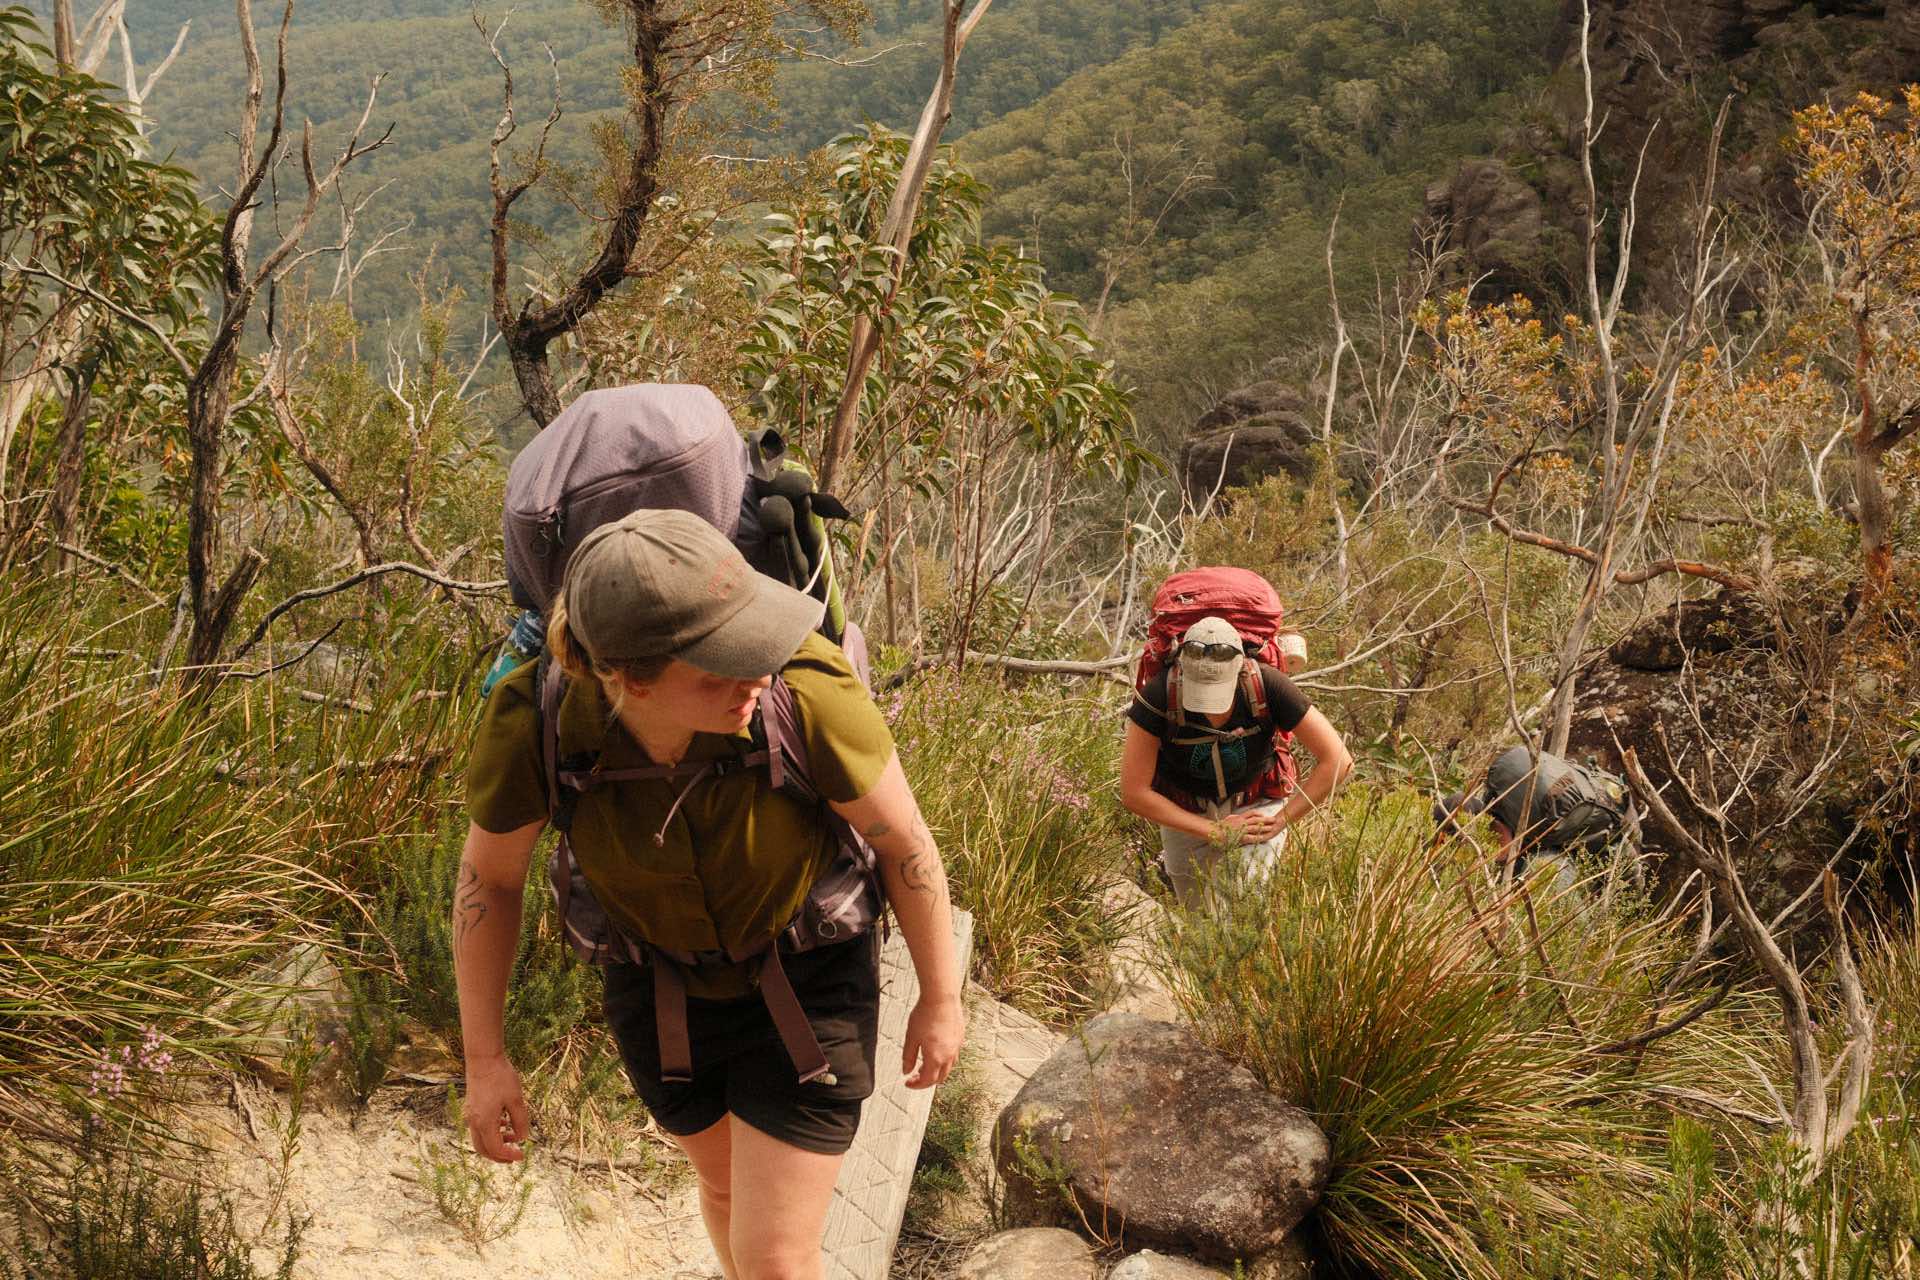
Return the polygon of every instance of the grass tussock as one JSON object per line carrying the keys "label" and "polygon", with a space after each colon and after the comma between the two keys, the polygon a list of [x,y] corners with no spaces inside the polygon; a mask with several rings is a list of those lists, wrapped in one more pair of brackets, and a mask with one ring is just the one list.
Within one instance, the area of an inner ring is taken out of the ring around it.
{"label": "grass tussock", "polygon": [[1112,950],[1132,926],[1126,916],[1109,908],[1109,895],[1128,869],[1137,826],[1117,797],[1118,710],[1102,701],[1098,690],[1064,689],[1050,682],[1009,683],[994,675],[943,669],[922,674],[883,700],[910,783],[945,858],[955,902],[975,915],[975,975],[998,996],[1035,1015],[1056,1020],[1087,1013],[1089,996],[1107,971]]}
{"label": "grass tussock", "polygon": [[[292,682],[228,680],[199,702],[187,699],[173,680],[156,680],[141,654],[162,648],[151,612],[101,618],[108,602],[58,580],[9,580],[0,591],[0,856],[0,1109],[29,1135],[71,1146],[88,1115],[138,1124],[179,1079],[228,1063],[245,1032],[221,1013],[270,958],[303,939],[332,947],[340,929],[365,926],[374,889],[391,876],[390,854],[445,814],[444,766],[455,754],[472,699],[434,681],[448,670],[446,638],[422,626],[394,625],[385,663],[321,703],[304,699]],[[131,1054],[152,1037],[165,1047],[167,1070],[144,1069]]]}
{"label": "grass tussock", "polygon": [[[1513,1276],[1494,1245],[1500,1223],[1578,1220],[1595,1182],[1638,1198],[1660,1184],[1665,1113],[1647,1103],[1649,1086],[1698,1074],[1705,1062],[1771,1061],[1777,1048],[1759,1019],[1706,1021],[1661,1042],[1661,1053],[1595,1053],[1650,1026],[1648,992],[1686,955],[1688,940],[1677,925],[1655,921],[1615,877],[1556,893],[1547,874],[1504,892],[1484,878],[1481,850],[1435,843],[1419,797],[1349,796],[1325,829],[1299,832],[1285,873],[1236,899],[1220,916],[1176,918],[1166,940],[1175,995],[1205,1037],[1315,1116],[1331,1140],[1334,1174],[1319,1216],[1335,1254],[1385,1276]],[[1602,1274],[1599,1238],[1584,1232],[1562,1243],[1572,1274]]]}

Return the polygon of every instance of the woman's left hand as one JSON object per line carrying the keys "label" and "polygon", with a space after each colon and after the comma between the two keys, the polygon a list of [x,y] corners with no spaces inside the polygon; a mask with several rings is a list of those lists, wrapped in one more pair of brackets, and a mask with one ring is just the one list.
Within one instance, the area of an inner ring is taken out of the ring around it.
{"label": "woman's left hand", "polygon": [[902,1071],[908,1088],[927,1088],[943,1083],[951,1073],[957,1060],[964,1033],[965,1015],[958,995],[931,999],[923,996],[916,1004],[909,1018],[904,1037]]}

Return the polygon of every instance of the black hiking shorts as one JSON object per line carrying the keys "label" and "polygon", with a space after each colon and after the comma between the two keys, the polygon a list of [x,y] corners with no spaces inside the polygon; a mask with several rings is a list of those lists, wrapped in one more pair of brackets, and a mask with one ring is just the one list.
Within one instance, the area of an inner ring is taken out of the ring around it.
{"label": "black hiking shorts", "polygon": [[693,1079],[688,1083],[662,1082],[652,974],[644,965],[612,965],[605,971],[605,1014],[636,1092],[661,1127],[674,1136],[701,1133],[731,1113],[758,1130],[800,1149],[823,1154],[843,1154],[852,1143],[865,1099],[873,1092],[879,1000],[877,932],[781,960],[836,1080],[802,1084],[759,993],[728,1001],[688,997],[687,1008]]}

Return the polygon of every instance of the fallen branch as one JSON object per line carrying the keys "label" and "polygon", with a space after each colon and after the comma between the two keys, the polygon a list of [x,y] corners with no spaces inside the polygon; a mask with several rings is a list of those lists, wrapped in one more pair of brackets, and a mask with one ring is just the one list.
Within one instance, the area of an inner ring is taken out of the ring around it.
{"label": "fallen branch", "polygon": [[375,709],[371,704],[358,700],[326,694],[315,690],[302,689],[295,692],[301,701],[319,705],[353,711],[364,714],[371,714]]}
{"label": "fallen branch", "polygon": [[[1131,680],[1120,672],[1135,660],[1129,655],[1091,661],[1047,660],[1025,659],[1011,656],[969,651],[962,655],[962,662],[979,665],[992,666],[1025,673],[1111,679],[1131,687]],[[919,659],[898,670],[881,682],[879,689],[890,690],[901,687],[917,674],[946,664],[948,659],[935,657]]]}
{"label": "fallen branch", "polygon": [[1728,1117],[1748,1122],[1769,1131],[1781,1129],[1786,1123],[1781,1117],[1768,1115],[1698,1091],[1672,1086],[1652,1086],[1647,1089],[1648,1094],[1659,1099],[1693,1104]]}

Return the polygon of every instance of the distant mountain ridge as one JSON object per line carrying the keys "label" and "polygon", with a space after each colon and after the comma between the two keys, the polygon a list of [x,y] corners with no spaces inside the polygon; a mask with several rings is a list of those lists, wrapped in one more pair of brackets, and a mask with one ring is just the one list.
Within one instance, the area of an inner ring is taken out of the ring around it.
{"label": "distant mountain ridge", "polygon": [[[403,249],[371,264],[358,293],[363,320],[404,315],[412,297],[406,279],[431,253],[457,286],[476,297],[484,282],[486,143],[500,112],[500,76],[473,24],[467,0],[300,0],[288,40],[293,119],[312,117],[319,146],[337,145],[357,118],[372,75],[385,72],[372,127],[395,126],[391,142],[355,167],[348,190],[359,192],[390,182],[362,222],[366,232],[411,223],[396,243]],[[1155,42],[1224,0],[999,0],[969,48],[949,138],[1033,102],[1083,67]],[[780,125],[754,144],[763,152],[802,153],[870,119],[910,129],[937,70],[939,0],[874,0],[874,18],[856,62],[886,51],[868,66],[798,61],[782,73]],[[193,22],[188,44],[149,102],[157,146],[200,176],[208,190],[231,182],[233,129],[242,85],[242,66],[231,0],[131,0],[129,20],[138,53],[149,65],[165,52],[182,22]],[[496,24],[512,9],[501,43],[515,69],[522,113],[544,109],[552,89],[542,44],[551,44],[560,67],[564,116],[551,149],[560,162],[587,172],[598,160],[590,142],[592,124],[622,110],[617,79],[627,56],[621,39],[584,0],[523,0],[483,7]],[[568,226],[557,204],[535,193],[520,210],[535,228]],[[272,0],[255,0],[254,13],[266,57],[281,7]]]}

